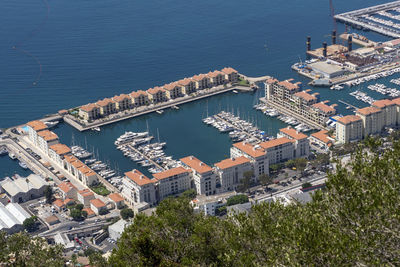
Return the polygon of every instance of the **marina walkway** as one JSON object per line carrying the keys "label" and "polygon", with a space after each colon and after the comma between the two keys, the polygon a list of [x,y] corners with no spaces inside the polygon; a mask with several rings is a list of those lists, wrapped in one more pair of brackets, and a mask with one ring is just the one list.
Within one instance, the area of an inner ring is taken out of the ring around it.
{"label": "marina walkway", "polygon": [[140,151],[134,147],[134,146],[130,144],[126,144],[126,146],[127,146],[131,149],[136,153],[140,154],[144,158],[154,165],[155,166],[160,169],[166,170],[167,169],[163,167],[154,161],[145,154]]}
{"label": "marina walkway", "polygon": [[144,107],[139,108],[130,112],[126,112],[122,114],[115,113],[114,116],[107,120],[95,122],[84,125],[80,124],[72,115],[67,115],[63,117],[64,121],[80,131],[85,131],[90,129],[94,127],[99,127],[110,124],[120,121],[135,117],[141,116],[147,114],[160,110],[187,103],[220,94],[235,90],[248,91],[252,90],[248,87],[240,86],[235,85],[227,88],[223,87],[222,86],[208,91],[196,96],[187,96],[183,97],[170,101],[156,105],[152,105]]}
{"label": "marina walkway", "polygon": [[230,127],[236,129],[240,130],[243,134],[246,134],[248,138],[253,138],[258,140],[258,142],[260,142],[262,141],[258,138],[252,135],[246,131],[246,129],[241,128],[243,127],[238,127],[234,125],[227,120],[226,120],[217,114],[218,115],[214,115],[214,117],[219,118],[217,119],[223,122]]}
{"label": "marina walkway", "polygon": [[359,108],[342,100],[339,100],[337,101],[348,106],[353,107],[351,108],[358,110],[356,109],[360,109]]}
{"label": "marina walkway", "polygon": [[249,77],[242,75],[251,83],[253,83],[266,81],[266,80],[271,78],[271,76],[265,75],[266,76],[254,77]]}

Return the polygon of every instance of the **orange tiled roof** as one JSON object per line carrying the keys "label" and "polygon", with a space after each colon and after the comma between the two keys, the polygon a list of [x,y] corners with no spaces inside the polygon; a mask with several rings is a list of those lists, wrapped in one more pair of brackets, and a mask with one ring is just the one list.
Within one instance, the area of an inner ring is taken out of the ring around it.
{"label": "orange tiled roof", "polygon": [[250,161],[249,159],[243,156],[233,159],[226,159],[221,161],[217,163],[215,163],[215,166],[222,170],[226,169],[240,165],[247,163],[251,162]]}
{"label": "orange tiled roof", "polygon": [[33,121],[31,121],[26,124],[31,127],[33,130],[38,131],[44,130],[48,128],[46,124],[41,121],[37,120]]}
{"label": "orange tiled roof", "polygon": [[179,84],[183,86],[189,85],[192,81],[193,83],[192,79],[188,78],[184,78],[186,79],[182,79],[178,81],[178,85]]}
{"label": "orange tiled roof", "polygon": [[70,202],[74,202],[74,200],[70,198],[66,198],[64,201],[65,206],[66,205],[70,203]]}
{"label": "orange tiled roof", "polygon": [[386,108],[384,107],[395,105],[396,103],[388,99],[384,99],[376,101],[373,104],[373,106],[380,108]]}
{"label": "orange tiled roof", "polygon": [[113,101],[113,100],[109,98],[105,98],[105,99],[97,101],[96,104],[99,106],[103,107],[109,105],[110,103],[114,103],[116,101]]}
{"label": "orange tiled roof", "polygon": [[45,130],[38,132],[38,135],[42,137],[45,141],[52,141],[58,139],[58,136],[53,132],[48,130]]}
{"label": "orange tiled roof", "polygon": [[239,142],[232,145],[246,154],[254,158],[256,158],[265,155],[265,151],[261,147],[257,147],[243,141],[244,142]]}
{"label": "orange tiled roof", "polygon": [[218,76],[219,75],[223,75],[225,74],[220,71],[216,70],[212,72],[210,72],[206,75],[211,78],[214,78]]}
{"label": "orange tiled roof", "polygon": [[63,201],[60,199],[56,199],[53,203],[53,205],[59,208],[63,208],[61,207],[65,206],[64,201]]}
{"label": "orange tiled roof", "polygon": [[270,78],[265,81],[269,84],[271,84],[279,82],[277,79],[273,78]]}
{"label": "orange tiled roof", "polygon": [[86,188],[87,189],[84,189],[77,192],[83,197],[95,196],[94,195],[94,193],[90,190]]}
{"label": "orange tiled roof", "polygon": [[160,180],[168,178],[172,176],[181,174],[185,173],[189,173],[191,171],[184,169],[186,168],[181,167],[177,167],[159,173],[153,174],[153,177],[157,179],[158,180]]}
{"label": "orange tiled roof", "polygon": [[312,95],[304,91],[301,91],[294,94],[294,95],[298,97],[302,98],[307,101],[317,100],[318,99],[314,96],[316,95]]}
{"label": "orange tiled roof", "polygon": [[236,73],[238,72],[234,69],[230,67],[226,67],[224,68],[220,71],[226,74],[229,74]]}
{"label": "orange tiled roof", "polygon": [[358,109],[356,113],[359,114],[366,116],[374,113],[378,113],[381,112],[381,109],[374,107],[364,107],[366,108]]}
{"label": "orange tiled roof", "polygon": [[155,88],[151,88],[147,90],[147,93],[154,95],[161,91],[162,92],[166,91],[161,87],[153,87]]}
{"label": "orange tiled roof", "polygon": [[361,118],[359,116],[353,115],[348,115],[346,116],[342,117],[336,121],[339,122],[343,124],[349,124],[353,122],[360,121],[361,121]]}
{"label": "orange tiled roof", "polygon": [[93,103],[89,103],[89,104],[81,106],[80,109],[84,111],[89,112],[93,110],[94,109],[99,108],[99,107],[97,104]]}
{"label": "orange tiled roof", "polygon": [[112,98],[113,100],[117,102],[121,102],[125,99],[129,99],[129,96],[125,94],[119,94],[121,95],[117,95]]}
{"label": "orange tiled roof", "polygon": [[200,75],[195,75],[191,78],[196,81],[200,81],[204,79],[205,77],[207,80],[208,76],[205,74],[198,74]]}
{"label": "orange tiled roof", "polygon": [[95,212],[90,208],[86,208],[82,209],[82,211],[86,211],[88,216],[95,215]]}
{"label": "orange tiled roof", "polygon": [[130,93],[130,95],[132,98],[136,98],[142,95],[145,96],[147,96],[147,93],[146,92],[142,90],[137,90],[139,91],[134,91]]}
{"label": "orange tiled roof", "polygon": [[125,175],[127,177],[137,184],[137,185],[141,186],[152,183],[156,182],[156,180],[152,180],[147,177],[138,170],[134,169],[136,170],[129,171],[131,172],[126,172]]}
{"label": "orange tiled roof", "polygon": [[310,135],[317,139],[325,143],[326,144],[330,143],[333,141],[328,138],[328,133],[327,135],[328,131],[326,130],[322,130],[320,131],[312,134]]}
{"label": "orange tiled roof", "polygon": [[52,149],[55,153],[59,155],[63,155],[71,152],[71,149],[67,146],[63,144],[62,144],[58,143],[60,144],[55,144],[51,146],[50,145],[50,149]]}
{"label": "orange tiled roof", "polygon": [[61,189],[59,190],[61,190],[65,193],[68,193],[70,190],[75,189],[77,188],[70,182],[62,182],[62,183],[57,186]]}
{"label": "orange tiled roof", "polygon": [[292,143],[292,140],[291,140],[286,137],[281,137],[283,138],[279,138],[268,141],[261,143],[260,144],[260,145],[262,148],[267,149],[281,145],[289,143]]}
{"label": "orange tiled roof", "polygon": [[396,104],[396,105],[400,105],[400,97],[398,98],[392,99],[392,102]]}
{"label": "orange tiled roof", "polygon": [[181,158],[180,161],[181,161],[188,166],[196,171],[201,174],[212,171],[212,168],[195,157],[193,156],[187,156],[189,157]]}
{"label": "orange tiled roof", "polygon": [[115,202],[119,202],[124,200],[120,194],[116,193],[111,193],[113,194],[108,195],[109,198]]}
{"label": "orange tiled roof", "polygon": [[299,89],[299,88],[298,84],[294,84],[289,81],[291,80],[288,80],[284,81],[278,82],[278,85],[282,86],[291,91],[294,90]]}
{"label": "orange tiled roof", "polygon": [[91,205],[92,204],[97,208],[105,207],[106,206],[104,202],[99,199],[93,199],[91,200],[90,201]]}
{"label": "orange tiled roof", "polygon": [[69,163],[71,163],[75,161],[79,160],[79,159],[72,155],[66,155],[64,158],[65,161]]}
{"label": "orange tiled roof", "polygon": [[174,89],[174,88],[179,86],[177,82],[171,82],[173,83],[165,84],[163,87],[164,89],[170,91]]}
{"label": "orange tiled roof", "polygon": [[323,102],[319,102],[319,103],[314,104],[311,106],[320,110],[325,113],[336,112],[336,109],[331,106],[325,105],[327,104]]}
{"label": "orange tiled roof", "polygon": [[288,128],[284,128],[280,129],[280,133],[281,132],[287,135],[296,140],[298,140],[307,139],[307,135],[303,134],[304,133],[299,132],[294,129],[290,127],[286,127]]}

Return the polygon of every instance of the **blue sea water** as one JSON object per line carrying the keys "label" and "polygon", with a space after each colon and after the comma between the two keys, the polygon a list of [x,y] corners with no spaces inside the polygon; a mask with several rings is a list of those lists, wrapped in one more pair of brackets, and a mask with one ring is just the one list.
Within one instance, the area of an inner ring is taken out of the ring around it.
{"label": "blue sea water", "polygon": [[[250,0],[246,1],[193,0],[181,1],[163,0],[146,1],[108,0],[89,1],[37,0],[21,0],[2,2],[0,9],[0,67],[0,127],[8,127],[39,118],[45,114],[95,101],[100,98],[151,87],[212,70],[230,66],[249,76],[272,75],[280,79],[293,78],[306,84],[308,80],[298,75],[289,68],[292,64],[305,56],[305,36],[311,35],[313,48],[319,46],[324,41],[330,42],[329,35],[333,27],[328,1],[307,0],[301,1]],[[167,153],[177,158],[192,154],[211,164],[229,155],[230,139],[226,136],[200,122],[208,106],[209,114],[224,109],[239,111],[242,117],[254,121],[269,134],[275,134],[284,124],[277,120],[268,118],[251,109],[257,95],[251,94],[227,94],[194,103],[183,105],[179,111],[169,110],[162,115],[154,114],[103,127],[101,133],[87,132],[81,134],[64,123],[55,130],[63,143],[71,144],[73,135],[76,142],[95,150],[105,160],[122,171],[126,171],[136,167],[134,163],[123,157],[113,144],[115,138],[129,130],[145,130],[147,122],[152,133],[159,131],[161,139],[168,142]],[[355,0],[351,1],[333,1],[337,13],[386,2],[373,0]],[[358,106],[366,105],[348,96],[348,91],[332,91],[325,89],[314,89],[321,93],[321,98],[337,103],[337,99],[343,99]],[[18,164],[0,159],[0,175],[19,171]],[[371,32],[361,33],[375,40],[388,40],[382,36]],[[343,32],[344,26],[338,22],[338,32]],[[346,113],[345,107],[339,104],[339,112]],[[380,98],[381,96],[368,92],[372,96]]]}

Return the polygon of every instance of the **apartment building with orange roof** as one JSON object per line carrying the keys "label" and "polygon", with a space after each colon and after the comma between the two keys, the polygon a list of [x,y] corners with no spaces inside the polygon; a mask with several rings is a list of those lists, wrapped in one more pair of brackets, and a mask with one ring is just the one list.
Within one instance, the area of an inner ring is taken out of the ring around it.
{"label": "apartment building with orange roof", "polygon": [[109,115],[117,112],[116,103],[115,101],[110,98],[104,98],[104,99],[97,101],[96,104],[99,107],[101,116],[107,116]]}
{"label": "apartment building with orange roof", "polygon": [[265,90],[266,100],[278,105],[281,107],[316,123],[324,126],[331,116],[336,115],[336,104],[331,105],[327,105],[328,101],[319,102],[319,93],[310,94],[311,90],[307,90],[301,91],[301,83],[294,83],[290,80],[283,81],[279,81],[275,79],[268,79],[265,84]]}
{"label": "apartment building with orange roof", "polygon": [[400,97],[398,98],[392,99],[392,101],[396,106],[396,125],[400,125]]}
{"label": "apartment building with orange roof", "polygon": [[332,116],[336,114],[336,104],[328,105],[326,104],[330,101],[327,100],[311,105],[310,114],[308,118],[312,120],[321,125],[325,125],[325,124],[329,119]]}
{"label": "apartment building with orange roof", "polygon": [[59,143],[59,139],[57,135],[53,132],[48,130],[44,130],[37,133],[37,147],[41,149],[47,156],[49,152],[49,150],[48,152],[50,146],[54,145]]}
{"label": "apartment building with orange roof", "polygon": [[151,88],[146,91],[148,95],[148,98],[151,103],[155,104],[167,101],[166,92],[162,87],[153,87],[155,88]]}
{"label": "apartment building with orange roof", "polygon": [[125,173],[125,175],[122,181],[123,188],[121,193],[124,198],[133,206],[137,206],[141,203],[147,203],[143,206],[154,206],[157,202],[156,190],[155,183],[158,181],[155,179],[151,179],[146,176],[138,170],[136,169]]}
{"label": "apartment building with orange roof", "polygon": [[370,135],[380,134],[385,125],[384,124],[384,115],[381,109],[380,108],[372,107],[364,107],[366,108],[359,109],[356,111],[356,115],[360,117],[362,119],[363,125],[363,131],[364,129],[363,138],[364,138]]}
{"label": "apartment building with orange roof", "polygon": [[383,118],[383,122],[386,127],[396,126],[397,122],[397,106],[395,102],[391,100],[387,99],[383,99],[381,100],[376,101],[371,105],[374,107],[378,108],[382,110]]}
{"label": "apartment building with orange roof", "polygon": [[260,147],[264,149],[270,165],[290,160],[295,158],[296,155],[294,141],[286,137],[282,137],[268,141],[260,143]]}
{"label": "apartment building with orange roof", "polygon": [[86,121],[92,121],[97,119],[101,117],[101,113],[100,108],[97,104],[93,103],[89,103],[89,104],[84,105],[79,108],[79,113],[78,113],[81,118]]}
{"label": "apartment building with orange roof", "polygon": [[362,140],[363,138],[363,131],[364,133],[363,125],[363,121],[360,116],[352,115],[347,115],[337,120],[336,125],[336,139],[337,139],[339,143],[343,144],[355,141]]}
{"label": "apartment building with orange roof", "polygon": [[134,91],[129,94],[132,100],[132,103],[133,107],[138,107],[148,105],[150,104],[149,96],[148,96],[147,92],[140,90],[136,91]]}
{"label": "apartment building with orange roof", "polygon": [[215,71],[207,73],[208,78],[209,77],[211,85],[214,86],[222,85],[226,83],[225,76],[225,74],[223,72],[216,70]]}
{"label": "apartment building with orange roof", "polygon": [[113,97],[112,96],[112,100],[116,103],[116,108],[118,111],[122,111],[130,109],[133,107],[132,99],[129,95],[125,94],[119,94],[121,95],[117,95]]}
{"label": "apartment building with orange roof", "polygon": [[84,185],[89,186],[97,182],[98,180],[98,176],[96,172],[95,172],[73,155],[66,155],[64,158],[64,169],[66,169],[69,173],[73,175],[75,179]]}
{"label": "apartment building with orange roof", "polygon": [[321,148],[321,149],[328,150],[334,143],[334,139],[330,137],[329,138],[328,131],[326,130],[321,130],[321,131],[311,134],[309,138],[310,139],[310,143]]}
{"label": "apartment building with orange roof", "polygon": [[162,201],[165,198],[172,195],[176,195],[181,193],[191,188],[191,171],[186,169],[182,167],[177,167],[158,173],[152,175],[158,181],[157,183],[158,201]]}
{"label": "apartment building with orange roof", "polygon": [[251,163],[250,159],[244,156],[239,156],[241,157],[231,158],[225,159],[219,162],[214,164],[217,173],[219,178],[219,183],[218,188],[220,193],[228,191],[232,191],[237,189],[241,182],[244,177],[244,173],[249,171],[253,171],[253,167]]}
{"label": "apartment building with orange roof", "polygon": [[264,149],[258,145],[253,145],[245,141],[241,141],[243,142],[234,143],[230,150],[230,154],[231,158],[237,158],[243,156],[250,160],[253,167],[255,181],[257,181],[259,176],[263,174],[269,174],[269,161],[267,157],[266,153]]}
{"label": "apartment building with orange roof", "polygon": [[196,87],[196,90],[201,90],[209,88],[212,86],[211,83],[210,78],[205,74],[201,74],[197,75],[194,75],[192,78],[195,83]]}
{"label": "apartment building with orange roof", "polygon": [[63,199],[71,198],[73,199],[77,199],[77,188],[70,182],[63,182],[57,186],[61,194]]}
{"label": "apartment building with orange roof", "polygon": [[97,215],[99,215],[103,214],[107,212],[107,208],[105,203],[102,200],[98,199],[95,198],[95,199],[90,200],[90,209],[94,211]]}
{"label": "apartment building with orange roof", "polygon": [[89,207],[90,205],[90,200],[94,199],[95,197],[94,193],[89,189],[86,188],[86,189],[81,190],[77,192],[77,200],[81,203],[86,207]]}
{"label": "apartment building with orange roof", "polygon": [[226,67],[222,69],[221,72],[225,74],[225,80],[230,83],[234,83],[238,82],[238,78],[239,78],[238,72],[234,69],[230,67]]}
{"label": "apartment building with orange roof", "polygon": [[295,154],[294,158],[303,157],[307,157],[309,156],[310,148],[310,144],[308,138],[308,136],[302,133],[297,131],[294,129],[290,127],[285,127],[287,128],[282,128],[278,134],[278,137],[285,137],[289,139],[294,141]]}
{"label": "apartment building with orange roof", "polygon": [[174,99],[180,97],[184,96],[183,95],[182,87],[177,83],[179,82],[171,82],[173,83],[166,84],[162,87],[166,90],[166,95],[167,99]]}
{"label": "apartment building with orange roof", "polygon": [[33,121],[31,121],[26,124],[28,131],[29,138],[32,143],[36,145],[38,144],[38,133],[41,131],[47,130],[48,129],[47,125],[44,122],[37,120]]}
{"label": "apartment building with orange roof", "polygon": [[217,176],[211,167],[206,164],[193,156],[188,156],[179,160],[183,163],[185,168],[191,169],[192,173],[192,181],[193,179],[195,189],[198,195],[212,195],[217,193],[216,186],[217,180]]}
{"label": "apartment building with orange roof", "polygon": [[63,144],[59,143],[50,146],[48,152],[49,150],[48,156],[53,160],[60,166],[62,167],[63,165],[63,161],[65,156],[70,154],[71,153],[71,149],[67,146]]}
{"label": "apartment building with orange roof", "polygon": [[191,79],[193,78],[186,78],[182,79],[177,82],[181,87],[182,92],[184,95],[188,95],[195,92],[196,90],[196,83]]}
{"label": "apartment building with orange roof", "polygon": [[119,209],[123,207],[124,205],[124,198],[118,193],[112,193],[108,195],[108,199],[109,198],[111,203],[113,203],[115,207]]}

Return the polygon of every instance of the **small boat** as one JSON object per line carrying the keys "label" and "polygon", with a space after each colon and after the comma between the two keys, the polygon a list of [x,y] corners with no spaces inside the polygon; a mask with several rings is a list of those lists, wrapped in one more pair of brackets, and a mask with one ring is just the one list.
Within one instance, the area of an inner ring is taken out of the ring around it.
{"label": "small boat", "polygon": [[45,124],[48,128],[52,128],[59,124],[59,121],[48,121],[43,123],[45,123]]}
{"label": "small boat", "polygon": [[0,150],[0,156],[2,156],[8,154],[8,152],[6,148],[5,147],[1,147]]}
{"label": "small boat", "polygon": [[13,153],[9,153],[9,157],[14,160],[17,158],[15,154]]}
{"label": "small boat", "polygon": [[174,109],[179,110],[179,107],[175,105],[171,107]]}
{"label": "small boat", "polygon": [[90,129],[93,131],[101,132],[99,131],[101,131],[100,127],[94,127]]}
{"label": "small boat", "polygon": [[238,94],[238,91],[236,90],[231,91],[236,94]]}
{"label": "small boat", "polygon": [[157,110],[156,113],[161,114],[163,114],[164,111],[162,110]]}
{"label": "small boat", "polygon": [[28,167],[26,163],[22,161],[20,161],[19,164],[20,167],[24,169],[28,169]]}

